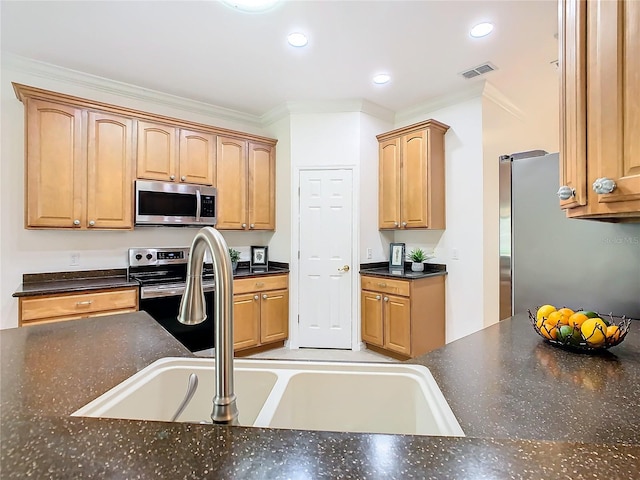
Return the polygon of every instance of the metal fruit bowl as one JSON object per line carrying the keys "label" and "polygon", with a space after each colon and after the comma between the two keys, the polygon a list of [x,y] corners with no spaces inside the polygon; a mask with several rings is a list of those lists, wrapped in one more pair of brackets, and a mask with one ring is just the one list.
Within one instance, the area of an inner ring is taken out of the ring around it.
{"label": "metal fruit bowl", "polygon": [[[616,317],[611,314],[607,315],[599,315],[600,318],[610,325],[618,326],[619,330],[619,334],[614,338],[605,338],[604,344],[596,345],[590,344],[588,340],[580,331],[580,327],[572,327],[574,335],[569,335],[562,339],[557,339],[557,330],[559,326],[549,328],[543,321],[541,328],[537,324],[536,314],[528,309],[529,318],[535,331],[547,342],[555,346],[561,347],[568,350],[586,353],[603,351],[619,344],[625,339],[630,327],[631,319],[624,317]],[[606,336],[606,332],[602,332]],[[556,330],[555,335],[553,330]]]}

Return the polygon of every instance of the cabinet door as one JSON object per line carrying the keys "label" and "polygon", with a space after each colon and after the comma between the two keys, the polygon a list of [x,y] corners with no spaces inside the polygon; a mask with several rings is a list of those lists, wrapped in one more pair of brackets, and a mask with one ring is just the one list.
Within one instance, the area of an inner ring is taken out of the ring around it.
{"label": "cabinet door", "polygon": [[137,150],[137,178],[155,180],[172,181],[176,180],[177,175],[176,164],[177,147],[176,140],[177,133],[176,128],[160,124],[138,121]]}
{"label": "cabinet door", "polygon": [[234,316],[233,327],[234,349],[235,350],[257,346],[260,340],[260,296],[254,293],[246,294],[234,295]]}
{"label": "cabinet door", "polygon": [[249,142],[248,147],[248,213],[249,229],[262,230],[275,230],[275,160],[274,149],[271,145]]}
{"label": "cabinet door", "polygon": [[586,2],[582,0],[566,0],[559,3],[560,85],[560,186],[567,186],[575,191],[574,195],[566,200],[560,200],[561,209],[587,205],[587,122],[586,55]]}
{"label": "cabinet door", "polygon": [[211,134],[181,129],[180,133],[179,156],[179,180],[182,182],[210,185],[214,185],[215,153],[215,136]]}
{"label": "cabinet door", "polygon": [[382,294],[375,292],[361,291],[361,335],[363,341],[375,345],[382,347],[384,343],[383,340],[383,321]]}
{"label": "cabinet door", "polygon": [[260,330],[260,340],[262,344],[288,339],[289,309],[289,303],[288,290],[266,292],[262,294],[261,303]]}
{"label": "cabinet door", "polygon": [[427,169],[426,146],[427,142],[426,131],[422,130],[405,135],[401,137],[401,152],[402,166],[401,171],[402,179],[400,208],[401,212],[401,227],[406,228],[424,228],[428,226],[427,218],[428,210],[427,199],[428,173]]}
{"label": "cabinet door", "polygon": [[85,157],[83,151],[82,113],[80,109],[45,101],[29,99],[27,110],[27,149],[26,158],[27,198],[26,227],[79,227],[84,219],[81,217],[84,203],[84,191],[83,174],[85,167]]}
{"label": "cabinet door", "polygon": [[390,296],[383,297],[384,335],[384,347],[390,350],[409,356],[411,353],[411,333],[410,324],[411,320],[410,303],[409,298]]}
{"label": "cabinet door", "polygon": [[216,174],[218,207],[217,208],[217,229],[231,229],[242,230],[248,227],[246,211],[247,195],[247,142],[240,139],[218,136],[217,141]]}
{"label": "cabinet door", "polygon": [[[596,195],[599,204],[606,204],[607,211],[618,212],[640,212],[640,2],[631,0],[611,2],[601,0],[588,2],[588,18],[587,35],[592,34],[589,38],[588,86],[589,118],[588,122],[589,142],[589,183],[597,178],[604,177],[615,180],[616,188],[612,193]],[[591,154],[596,158],[592,170]]]}
{"label": "cabinet door", "polygon": [[400,169],[400,139],[396,138],[380,142],[379,147],[379,229],[390,229],[399,228],[401,219],[400,208],[401,182]]}
{"label": "cabinet door", "polygon": [[87,190],[87,207],[86,224],[87,228],[133,229],[133,224],[133,173],[132,154],[133,144],[132,119],[115,115],[95,112],[88,112],[88,119]]}

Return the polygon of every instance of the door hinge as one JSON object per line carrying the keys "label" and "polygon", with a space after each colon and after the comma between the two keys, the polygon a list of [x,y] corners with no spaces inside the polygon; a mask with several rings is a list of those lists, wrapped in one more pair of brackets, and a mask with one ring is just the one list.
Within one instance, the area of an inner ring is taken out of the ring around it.
{"label": "door hinge", "polygon": [[297,318],[298,320],[298,325],[300,322],[300,317],[298,314]]}
{"label": "door hinge", "polygon": [[300,251],[298,250],[297,254],[297,258],[300,259]]}

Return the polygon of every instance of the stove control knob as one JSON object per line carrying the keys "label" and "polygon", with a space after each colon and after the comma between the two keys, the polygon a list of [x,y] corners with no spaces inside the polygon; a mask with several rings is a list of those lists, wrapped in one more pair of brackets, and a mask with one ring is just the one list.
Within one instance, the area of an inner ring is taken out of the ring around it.
{"label": "stove control knob", "polygon": [[142,259],[142,255],[140,254],[136,254],[135,257],[137,261],[138,259],[138,261]]}
{"label": "stove control knob", "polygon": [[152,254],[148,253],[146,256],[147,261],[148,260],[151,260],[153,258]]}

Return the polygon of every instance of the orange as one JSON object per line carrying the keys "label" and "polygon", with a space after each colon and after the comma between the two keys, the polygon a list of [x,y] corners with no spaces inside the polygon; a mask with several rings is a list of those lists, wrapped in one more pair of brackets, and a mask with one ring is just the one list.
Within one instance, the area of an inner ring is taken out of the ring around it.
{"label": "orange", "polygon": [[557,339],[558,329],[555,324],[552,324],[548,321],[547,321],[543,323],[543,324],[540,328],[540,332],[545,338],[552,339]]}
{"label": "orange", "polygon": [[569,316],[564,312],[559,310],[550,313],[548,319],[544,322],[550,324],[554,326],[563,325],[569,325]]}
{"label": "orange", "polygon": [[560,312],[568,318],[569,317],[575,313],[572,309],[565,307],[558,309],[559,313]]}
{"label": "orange", "polygon": [[607,342],[612,343],[613,343],[617,342],[620,338],[620,331],[619,327],[615,325],[612,325],[607,327],[606,332],[606,336]]}
{"label": "orange", "polygon": [[589,317],[583,313],[579,312],[572,314],[569,318],[569,322],[568,324],[573,327],[581,327],[581,326]]}
{"label": "orange", "polygon": [[589,345],[598,347],[605,343],[607,328],[606,323],[601,318],[595,317],[597,318],[590,318],[584,322],[581,327],[581,332],[583,337]]}

